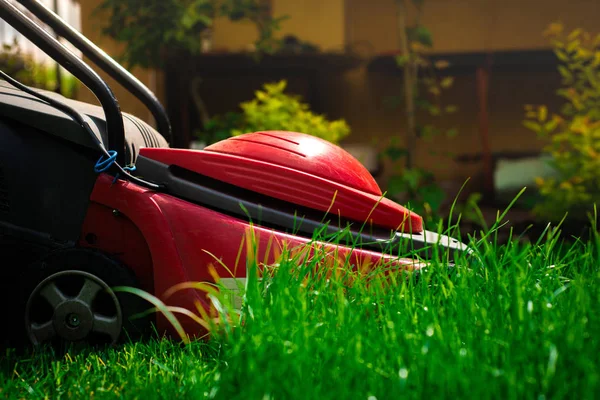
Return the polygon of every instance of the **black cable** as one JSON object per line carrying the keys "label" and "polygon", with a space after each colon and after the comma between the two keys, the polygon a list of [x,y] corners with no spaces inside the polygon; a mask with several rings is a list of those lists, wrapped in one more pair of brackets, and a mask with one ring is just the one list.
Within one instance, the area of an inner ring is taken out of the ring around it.
{"label": "black cable", "polygon": [[[18,89],[23,91],[46,102],[49,105],[58,109],[68,115],[80,125],[93,139],[96,143],[98,147],[105,157],[111,158],[111,156],[99,139],[79,112],[65,104],[51,98],[43,94],[33,90],[25,85],[14,79],[4,72],[0,70],[0,75],[10,84]],[[132,182],[145,187],[156,190],[164,189],[164,185],[155,184],[138,178],[130,174],[116,162],[112,164],[117,168],[119,176],[123,176]]]}

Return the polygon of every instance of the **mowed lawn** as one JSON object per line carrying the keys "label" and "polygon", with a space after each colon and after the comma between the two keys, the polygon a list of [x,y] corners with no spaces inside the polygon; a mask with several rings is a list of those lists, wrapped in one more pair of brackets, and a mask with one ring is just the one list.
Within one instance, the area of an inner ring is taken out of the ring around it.
{"label": "mowed lawn", "polygon": [[225,324],[208,340],[183,345],[175,340],[149,340],[100,351],[70,352],[60,357],[47,350],[19,356],[8,350],[0,359],[1,398],[48,399],[177,399],[343,399],[466,398],[529,399],[594,398],[600,394],[600,241],[596,235],[588,242],[562,242],[560,236],[548,236],[541,243],[496,245],[493,234],[471,243],[483,262],[450,268],[443,262],[436,262],[418,275],[402,276],[378,272],[360,280],[341,268],[335,274],[315,273],[319,257],[299,266],[293,261],[282,261],[273,274],[260,281],[250,279],[241,316],[230,316],[231,325]]}

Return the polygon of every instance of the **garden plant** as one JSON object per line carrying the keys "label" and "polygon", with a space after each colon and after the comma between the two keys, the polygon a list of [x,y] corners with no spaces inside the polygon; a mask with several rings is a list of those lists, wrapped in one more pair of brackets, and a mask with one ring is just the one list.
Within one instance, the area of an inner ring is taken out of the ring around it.
{"label": "garden plant", "polygon": [[545,33],[550,40],[559,63],[558,68],[562,81],[561,87],[557,91],[557,96],[566,101],[560,109],[554,111],[545,105],[526,105],[526,113],[525,126],[534,132],[546,143],[545,150],[551,157],[551,165],[556,172],[554,176],[546,178],[539,178],[537,183],[543,200],[534,207],[535,214],[542,220],[559,221],[568,214],[568,218],[578,222],[585,221],[587,214],[600,199],[600,34],[594,35],[581,29],[565,32],[562,24],[554,23],[548,27]]}

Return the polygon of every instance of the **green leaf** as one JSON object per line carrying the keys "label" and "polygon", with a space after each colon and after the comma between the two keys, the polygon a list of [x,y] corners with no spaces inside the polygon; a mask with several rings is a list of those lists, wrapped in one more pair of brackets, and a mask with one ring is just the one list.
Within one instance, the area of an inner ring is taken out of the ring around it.
{"label": "green leaf", "polygon": [[394,175],[389,179],[387,187],[388,195],[392,196],[407,192],[408,188],[407,182],[399,175]]}
{"label": "green leaf", "polygon": [[554,52],[559,60],[563,62],[568,62],[569,58],[568,56],[563,50],[559,49],[554,49]]}
{"label": "green leaf", "polygon": [[416,190],[419,185],[420,181],[427,175],[422,170],[414,168],[416,169],[412,169],[404,171],[402,178],[407,184],[411,190]]}
{"label": "green leaf", "polygon": [[434,137],[440,134],[441,132],[439,129],[433,126],[429,125],[424,125],[426,126],[420,126],[417,128],[418,136],[428,141]]}
{"label": "green leaf", "polygon": [[433,45],[433,41],[431,32],[426,28],[422,26],[420,26],[417,30],[417,35],[419,43],[423,45],[428,47],[432,47]]}
{"label": "green leaf", "polygon": [[551,119],[544,125],[543,130],[547,132],[551,132],[555,130],[558,125],[558,120],[554,119]]}
{"label": "green leaf", "polygon": [[441,80],[440,85],[441,87],[445,89],[449,88],[453,85],[454,79],[453,77],[445,77]]}
{"label": "green leaf", "polygon": [[255,97],[260,101],[264,101],[268,98],[268,94],[262,91],[258,90],[256,91],[255,92]]}
{"label": "green leaf", "polygon": [[439,107],[435,106],[432,105],[429,109],[429,111],[430,115],[435,116],[439,116],[441,113],[441,111]]}
{"label": "green leaf", "polygon": [[449,129],[446,133],[446,136],[450,138],[455,137],[458,135],[458,130],[455,128],[451,128],[453,129]]}
{"label": "green leaf", "polygon": [[428,89],[428,90],[430,93],[436,96],[440,95],[441,94],[441,90],[436,86],[433,86]]}
{"label": "green leaf", "polygon": [[164,316],[171,324],[179,336],[182,340],[186,344],[190,342],[190,338],[186,333],[182,326],[168,306],[164,303],[158,298],[144,291],[134,287],[121,286],[112,288],[116,292],[121,292],[130,293],[140,297],[155,306],[157,310],[161,312]]}
{"label": "green leaf", "polygon": [[421,187],[419,190],[419,193],[424,203],[427,203],[434,212],[438,211],[444,200],[446,196],[445,192],[437,185],[432,184]]}
{"label": "green leaf", "polygon": [[405,66],[409,61],[410,60],[410,56],[408,55],[399,55],[395,57],[395,59],[397,66],[401,68]]}
{"label": "green leaf", "polygon": [[571,53],[575,51],[580,45],[580,41],[576,39],[568,43],[566,47],[567,52]]}
{"label": "green leaf", "polygon": [[454,105],[449,105],[445,107],[445,112],[448,114],[453,114],[457,112],[458,110],[458,106]]}
{"label": "green leaf", "polygon": [[584,31],[580,28],[577,28],[568,35],[567,39],[570,40],[574,40],[578,38],[583,32]]}
{"label": "green leaf", "polygon": [[433,41],[431,32],[425,26],[419,25],[420,26],[412,27],[407,29],[407,35],[410,41],[417,42],[426,47],[433,47]]}
{"label": "green leaf", "polygon": [[531,121],[524,121],[523,124],[525,127],[537,133],[539,133],[542,129],[541,125],[537,122]]}
{"label": "green leaf", "polygon": [[546,121],[548,113],[547,107],[545,106],[540,106],[538,110],[538,120],[539,122],[543,122]]}
{"label": "green leaf", "polygon": [[573,81],[573,76],[571,72],[564,66],[563,65],[559,65],[558,68],[558,70],[561,75],[564,79],[564,81],[563,83],[568,85],[572,83]]}
{"label": "green leaf", "polygon": [[392,161],[396,161],[407,155],[408,153],[407,149],[405,148],[394,146],[389,146],[384,152],[385,155]]}

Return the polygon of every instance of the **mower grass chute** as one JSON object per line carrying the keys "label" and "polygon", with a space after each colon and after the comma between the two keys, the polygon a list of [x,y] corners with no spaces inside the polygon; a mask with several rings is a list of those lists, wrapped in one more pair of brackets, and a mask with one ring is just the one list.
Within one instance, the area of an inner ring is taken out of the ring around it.
{"label": "mower grass chute", "polygon": [[[155,96],[132,75],[38,1],[24,0],[20,4],[74,45],[151,109],[160,132],[131,114],[122,113],[112,91],[93,70],[7,0],[0,0],[0,16],[72,73],[98,97],[101,107],[72,100],[54,93],[26,87],[2,72],[5,82],[0,82],[0,255],[11,264],[2,268],[2,295],[15,306],[11,311],[12,339],[26,338],[34,344],[58,341],[114,343],[127,335],[142,334],[149,323],[155,322],[159,332],[174,332],[163,318],[130,319],[148,308],[148,304],[132,294],[112,292],[115,286],[136,287],[160,298],[170,289],[185,282],[214,282],[209,267],[216,259],[236,272],[235,278],[245,278],[246,249],[240,253],[240,245],[250,234],[256,241],[257,257],[269,264],[276,261],[273,243],[291,248],[313,243],[315,231],[323,233],[318,246],[342,257],[353,265],[389,263],[401,269],[411,268],[405,257],[414,257],[418,262],[432,258],[431,245],[444,249],[451,264],[456,254],[470,251],[462,242],[425,230],[421,217],[384,197],[375,180],[359,162],[340,147],[306,134],[294,132],[255,132],[227,139],[201,150],[173,149],[167,144],[171,134],[169,119]],[[200,304],[209,308],[206,297],[190,289],[170,295],[168,305],[193,310]],[[199,325],[184,318],[182,324],[190,336],[203,334]],[[331,242],[322,238],[343,232],[345,241]]]}

